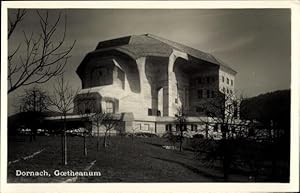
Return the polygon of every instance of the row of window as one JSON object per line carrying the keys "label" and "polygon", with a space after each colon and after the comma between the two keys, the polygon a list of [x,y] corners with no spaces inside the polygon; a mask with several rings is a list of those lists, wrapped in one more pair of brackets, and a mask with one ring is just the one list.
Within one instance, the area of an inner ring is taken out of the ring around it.
{"label": "row of window", "polygon": [[210,89],[204,90],[206,89],[201,89],[197,91],[197,93],[198,99],[207,98],[214,98],[215,96],[215,91],[213,90],[208,90]]}
{"label": "row of window", "polygon": [[225,87],[222,88],[223,93],[232,94],[233,94],[233,91],[232,90],[227,88],[225,90]]}
{"label": "row of window", "polygon": [[213,131],[216,132],[220,132],[218,131],[224,132],[231,131],[231,133],[236,133],[236,128],[233,126],[229,128],[229,126],[224,124],[219,124],[217,123],[213,125]]}
{"label": "row of window", "polygon": [[[175,127],[177,132],[180,131],[180,126],[182,126],[182,129],[185,131],[187,131],[187,126],[188,126],[187,124],[183,125],[176,124]],[[165,125],[165,131],[168,132],[172,132],[172,124],[169,124]],[[191,131],[193,131],[197,132],[198,130],[197,125],[195,124],[191,124]]]}
{"label": "row of window", "polygon": [[136,126],[135,130],[143,130],[150,131],[150,124],[144,124],[143,123],[143,128],[141,123],[137,123],[139,124],[136,124]]}
{"label": "row of window", "polygon": [[[226,78],[226,82],[229,86],[229,83],[232,87],[233,85],[233,80],[228,78]],[[223,75],[222,77],[222,81],[224,84],[225,80],[225,78]]]}
{"label": "row of window", "polygon": [[[202,107],[196,107],[196,112],[199,113],[204,113],[204,112],[212,114],[212,113],[215,114],[215,113],[207,111],[208,110]],[[234,103],[234,106],[233,117],[236,118],[238,117],[238,108],[236,103]]]}
{"label": "row of window", "polygon": [[196,107],[196,112],[198,113],[202,113],[206,110],[204,108],[200,107]]}
{"label": "row of window", "polygon": [[200,84],[205,84],[214,83],[216,79],[215,78],[215,77],[208,76],[206,77],[198,77],[197,79],[197,83]]}
{"label": "row of window", "polygon": [[[216,78],[211,76],[208,76],[204,77],[198,77],[197,79],[197,83],[200,84],[205,84],[214,83],[216,80]],[[226,83],[229,85],[233,86],[233,79],[229,79],[227,76],[226,81]],[[222,76],[222,82],[225,83],[225,78],[226,77]]]}
{"label": "row of window", "polygon": [[[107,113],[115,113],[114,108],[114,103],[111,101],[106,101],[104,104],[104,108],[103,110]],[[94,112],[94,107],[90,106],[93,104],[89,103],[81,103],[80,106],[81,109],[84,109],[84,113],[88,113],[87,114]]]}
{"label": "row of window", "polygon": [[[226,132],[230,131],[233,135],[234,134],[238,132],[234,126],[224,125],[226,124],[219,124],[217,123],[213,125],[212,124],[213,132]],[[199,126],[195,124],[191,124],[191,131],[195,131],[196,132],[200,131],[197,126]],[[165,131],[168,132],[172,132],[172,124],[167,124],[165,127]],[[248,135],[250,136],[254,136],[255,132],[253,128],[250,128],[248,131]],[[176,130],[177,132],[180,131],[179,128],[180,127],[177,123],[176,126]],[[186,129],[187,131],[187,125],[184,125]],[[208,127],[205,128],[208,129]]]}
{"label": "row of window", "polygon": [[161,111],[160,110],[156,110],[156,111],[150,108],[148,108],[148,116],[161,116]]}

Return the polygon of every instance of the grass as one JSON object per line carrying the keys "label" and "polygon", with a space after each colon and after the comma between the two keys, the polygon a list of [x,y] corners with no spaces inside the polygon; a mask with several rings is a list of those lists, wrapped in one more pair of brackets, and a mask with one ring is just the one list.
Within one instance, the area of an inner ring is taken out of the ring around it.
{"label": "grass", "polygon": [[[83,137],[68,137],[68,166],[61,165],[61,140],[60,136],[38,136],[36,141],[30,142],[28,136],[9,138],[8,161],[12,161],[21,157],[29,155],[45,147],[45,150],[31,159],[23,160],[8,166],[8,182],[14,183],[17,182],[29,183],[42,182],[63,182],[71,177],[54,176],[48,177],[16,177],[15,170],[30,171],[38,171],[45,170],[51,173],[57,169],[64,171],[70,170],[77,171],[81,171],[93,161],[97,161],[89,171],[101,171],[102,177],[79,177],[76,182],[89,182],[93,183],[106,182],[215,182],[222,181],[222,170],[208,167],[203,163],[195,158],[194,152],[187,150],[181,152],[162,148],[162,145],[171,145],[163,138],[149,138],[114,137],[110,137],[109,142],[109,146],[105,149],[101,146],[100,150],[96,152],[96,145],[97,141],[96,137],[88,137],[87,141],[88,153],[87,158],[83,154]],[[230,181],[240,181],[249,182],[248,175],[234,174],[230,176]]]}

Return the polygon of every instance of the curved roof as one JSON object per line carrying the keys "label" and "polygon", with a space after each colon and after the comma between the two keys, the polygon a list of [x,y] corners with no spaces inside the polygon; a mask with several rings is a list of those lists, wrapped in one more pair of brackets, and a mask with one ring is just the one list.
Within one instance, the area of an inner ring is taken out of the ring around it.
{"label": "curved roof", "polygon": [[173,51],[173,49],[186,53],[190,56],[211,63],[219,65],[223,69],[228,71],[236,75],[236,72],[226,64],[220,60],[209,54],[193,48],[186,46],[182,44],[165,39],[151,34],[144,34],[142,35],[135,35],[123,37],[105,41],[99,42],[95,50],[89,53],[81,63],[85,63],[87,57],[100,54],[100,53],[114,50],[125,54],[129,56],[134,59],[140,58],[141,57],[152,56],[169,57]]}

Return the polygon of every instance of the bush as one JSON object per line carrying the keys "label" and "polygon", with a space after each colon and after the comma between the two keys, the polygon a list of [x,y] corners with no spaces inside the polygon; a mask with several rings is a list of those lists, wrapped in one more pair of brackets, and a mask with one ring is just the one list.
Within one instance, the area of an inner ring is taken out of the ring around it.
{"label": "bush", "polygon": [[192,137],[196,139],[204,139],[204,135],[202,134],[194,134]]}

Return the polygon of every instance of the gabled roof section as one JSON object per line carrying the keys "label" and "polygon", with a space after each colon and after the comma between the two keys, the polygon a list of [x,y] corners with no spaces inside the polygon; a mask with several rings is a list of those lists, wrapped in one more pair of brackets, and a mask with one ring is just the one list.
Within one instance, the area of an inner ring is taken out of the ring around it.
{"label": "gabled roof section", "polygon": [[184,45],[176,42],[159,37],[151,34],[146,34],[146,36],[147,36],[165,43],[173,48],[186,53],[196,58],[200,59],[213,63],[218,64],[218,61],[211,55],[207,53],[201,51]]}
{"label": "gabled roof section", "polygon": [[220,59],[216,57],[214,57],[218,62],[220,64],[220,68],[223,70],[235,75],[237,74],[237,72],[231,68],[224,62]]}
{"label": "gabled roof section", "polygon": [[168,40],[151,34],[146,34],[147,36],[161,41],[171,46],[175,49],[182,51],[193,57],[216,64],[220,65],[220,67],[231,73],[232,73],[235,75],[237,72],[231,68],[225,63],[218,58],[217,58],[212,55],[201,51],[184,45],[179,43]]}

